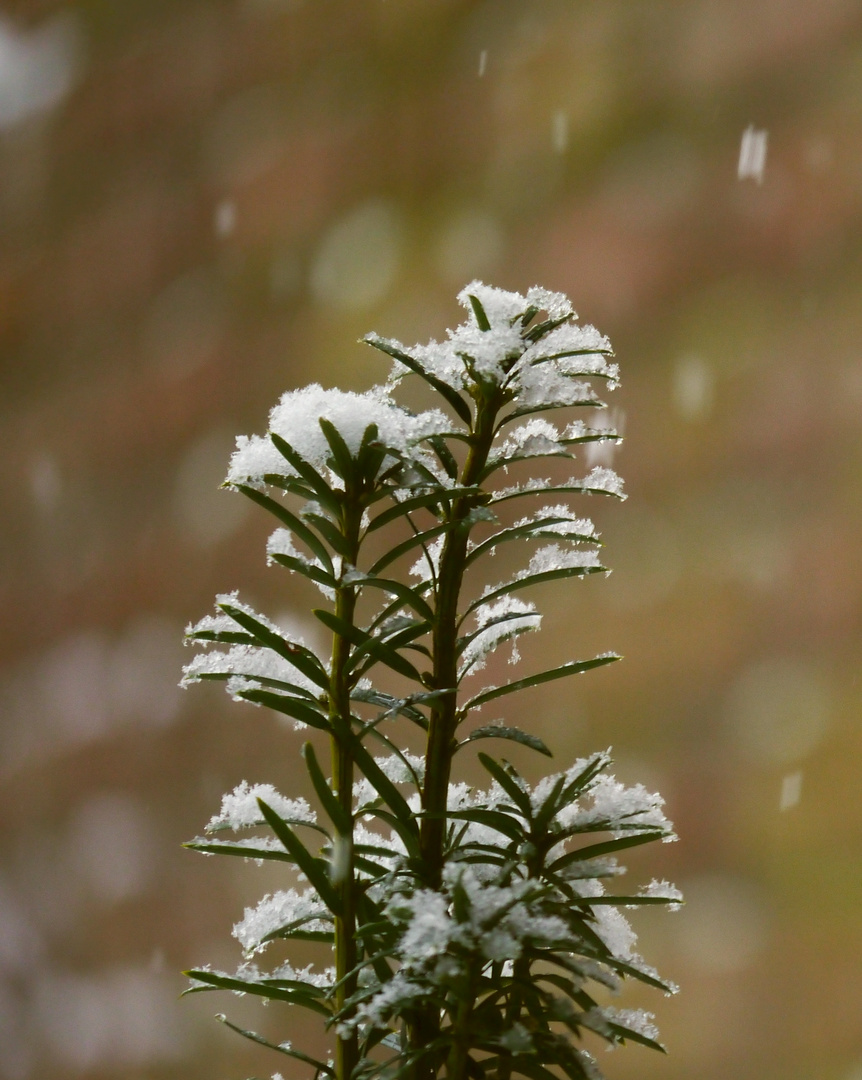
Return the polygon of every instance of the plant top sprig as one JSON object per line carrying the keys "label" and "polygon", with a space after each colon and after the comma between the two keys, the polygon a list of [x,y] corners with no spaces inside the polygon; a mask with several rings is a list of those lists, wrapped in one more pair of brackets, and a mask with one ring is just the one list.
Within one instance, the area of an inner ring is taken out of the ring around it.
{"label": "plant top sprig", "polygon": [[[524,593],[548,582],[606,572],[595,527],[567,501],[576,493],[624,497],[617,473],[600,466],[583,475],[515,478],[535,460],[570,459],[583,443],[618,439],[617,432],[573,418],[561,428],[544,413],[606,407],[592,384],[615,388],[619,374],[607,338],[579,323],[566,297],[537,288],[522,296],[473,282],[458,296],[469,317],[442,342],[410,347],[372,334],[363,340],[396,361],[389,383],[360,395],[313,386],[286,393],[272,412],[267,435],[239,438],[226,483],[268,511],[278,523],[267,544],[268,560],[311,582],[324,597],[312,614],[331,636],[326,658],[230,593],[216,597],[216,613],[188,628],[187,639],[205,647],[186,668],[184,683],[220,678],[234,698],[266,707],[329,738],[328,774],[310,741],[301,752],[318,808],[266,785],[238,785],[191,849],[293,866],[293,884],[248,910],[234,931],[250,958],[233,974],[193,969],[191,991],[226,989],[302,1007],[320,1015],[333,1036],[332,1060],[323,1061],[254,1032],[233,1029],[338,1080],[372,1077],[551,1077],[551,1065],[573,1078],[600,1076],[581,1040],[586,1031],[612,1044],[629,1040],[660,1049],[649,1015],[610,1009],[590,985],[614,989],[630,977],[669,992],[673,989],[640,959],[622,907],[680,903],[677,891],[662,881],[633,896],[606,890],[605,881],[621,872],[615,854],[630,846],[674,837],[657,796],[608,777],[609,755],[597,754],[531,787],[510,763],[480,753],[491,787],[477,792],[452,779],[455,758],[466,746],[495,737],[551,754],[539,736],[506,723],[473,723],[479,709],[493,701],[618,660],[610,651],[481,688],[471,682],[500,647],[540,628],[541,615]],[[334,952],[332,968],[295,970],[289,960],[263,974],[250,957],[294,939],[314,941]],[[529,545],[530,561],[506,580],[494,583],[480,572],[503,544]],[[399,383],[418,376],[440,405],[417,413],[397,403]],[[405,723],[423,745],[419,755],[401,747]],[[513,520],[510,505],[527,499],[532,512]],[[221,839],[219,831],[249,829],[255,835]],[[499,473],[515,467],[514,483],[500,487]]]}

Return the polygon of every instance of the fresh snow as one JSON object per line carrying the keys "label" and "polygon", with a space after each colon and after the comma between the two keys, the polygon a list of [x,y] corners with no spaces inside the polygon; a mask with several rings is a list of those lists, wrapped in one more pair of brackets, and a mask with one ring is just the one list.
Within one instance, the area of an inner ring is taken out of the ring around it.
{"label": "fresh snow", "polygon": [[[600,376],[606,378],[611,389],[615,386],[618,373],[616,365],[607,363],[604,354],[611,352],[609,341],[591,326],[582,327],[571,322],[577,317],[565,295],[534,287],[524,295],[487,286],[475,280],[458,295],[459,303],[469,312],[468,319],[453,330],[449,330],[445,341],[407,347],[394,340],[389,342],[374,333],[365,338],[371,344],[389,344],[418,361],[429,373],[457,390],[468,388],[475,377],[506,386],[521,399],[521,403],[543,408],[598,402],[588,383],[572,381],[575,376]],[[567,320],[535,343],[523,336],[520,317],[531,307],[546,311],[551,318]],[[479,299],[488,319],[490,330],[480,329],[470,302],[471,295]],[[397,361],[390,382],[397,382],[405,373]]]}
{"label": "fresh snow", "polygon": [[[343,486],[327,466],[332,453],[319,422],[321,418],[329,421],[338,431],[352,455],[356,456],[368,426],[377,425],[379,441],[393,451],[389,463],[397,456],[412,457],[418,444],[429,435],[449,430],[451,423],[440,410],[434,410],[413,415],[393,401],[385,388],[378,387],[361,394],[334,389],[325,390],[318,384],[312,384],[299,390],[286,392],[270,414],[269,430],[283,438],[302,458],[319,472],[327,474],[334,487]],[[296,476],[295,470],[279,452],[269,436],[238,436],[236,450],[232,457],[226,483],[233,485],[248,484],[263,485],[265,475]]]}
{"label": "fresh snow", "polygon": [[589,494],[595,492],[607,493],[624,500],[626,496],[623,490],[623,482],[621,477],[611,469],[596,465],[584,479],[571,477],[562,481],[549,478],[532,478],[522,484],[518,484],[493,492],[490,502],[494,503],[525,494],[540,493],[544,491],[564,489]]}
{"label": "fresh snow", "polygon": [[277,792],[273,785],[264,783],[250,784],[243,780],[233,791],[223,795],[220,812],[212,817],[206,828],[208,832],[227,828],[235,830],[265,824],[257,800],[261,799],[280,816],[287,819],[293,819],[313,824],[317,821],[316,815],[304,798],[289,799]]}
{"label": "fresh snow", "polygon": [[314,889],[310,888],[300,893],[292,888],[264,897],[256,906],[245,909],[243,919],[233,926],[233,935],[240,943],[247,954],[262,951],[266,944],[261,940],[276,930],[299,920],[306,920],[303,928],[310,931],[331,931],[332,918]]}
{"label": "fresh snow", "polygon": [[475,673],[484,668],[488,657],[501,643],[525,632],[539,630],[542,617],[536,610],[535,605],[510,596],[504,596],[496,602],[480,606],[474,614],[478,632],[465,648],[460,659],[459,678],[468,672]]}
{"label": "fresh snow", "polygon": [[185,687],[207,676],[239,676],[251,679],[269,679],[289,683],[302,688],[317,697],[321,689],[297,669],[287,660],[268,648],[248,645],[234,645],[226,652],[215,650],[199,653],[183,670],[184,674],[180,685]]}
{"label": "fresh snow", "polygon": [[[530,525],[542,526],[531,535],[540,535],[555,534],[565,537],[575,537],[579,539],[598,540],[598,535],[591,520],[577,517],[567,505],[563,504],[544,507],[530,516],[525,517],[516,521],[513,527],[518,528]],[[553,518],[562,518],[562,521],[552,522]]]}
{"label": "fresh snow", "polygon": [[517,573],[514,578],[519,579],[535,575],[576,568],[590,568],[600,566],[599,555],[597,549],[565,549],[553,544],[544,546],[534,553],[527,568]]}

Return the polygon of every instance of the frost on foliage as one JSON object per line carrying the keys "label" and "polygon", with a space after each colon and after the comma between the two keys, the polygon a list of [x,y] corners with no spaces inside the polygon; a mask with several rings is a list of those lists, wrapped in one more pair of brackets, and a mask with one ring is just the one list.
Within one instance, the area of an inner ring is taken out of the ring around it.
{"label": "frost on foliage", "polygon": [[566,826],[576,824],[584,827],[604,824],[616,836],[636,828],[660,831],[665,841],[676,840],[671,824],[663,814],[664,799],[657,793],[650,793],[641,783],[628,788],[611,776],[604,774],[597,777],[590,789],[590,805],[585,807],[573,806],[560,819]]}
{"label": "frost on foliage", "polygon": [[[543,880],[516,876],[501,881],[499,864],[493,861],[463,862],[465,852],[492,849],[511,854],[512,837],[481,820],[459,822],[456,855],[445,865],[441,891],[391,892],[384,914],[400,929],[395,954],[401,965],[400,973],[361,1005],[354,1022],[384,1024],[416,998],[443,991],[476,966],[487,972],[490,964],[502,964],[511,976],[511,962],[523,956],[526,948],[569,957],[581,974],[616,990],[619,986],[617,963],[655,979],[659,977],[636,952],[637,935],[621,909],[625,902],[589,904],[572,924],[562,913],[572,911],[571,894],[586,901],[605,898],[603,879],[623,872],[614,859],[606,857],[571,862],[556,872],[567,881],[568,896]],[[639,785],[627,787],[604,773],[611,760],[608,751],[577,761],[565,772],[546,777],[533,788],[515,774],[511,776],[529,799],[534,814],[539,813],[550,796],[561,800],[547,824],[548,831],[572,837],[581,832],[606,831],[616,835],[632,830],[673,838],[672,828],[662,812],[662,799]],[[463,783],[449,785],[449,811],[489,810],[523,819],[524,813],[513,804],[510,796],[495,780],[487,791],[475,790]],[[612,1023],[653,1039],[650,1017],[634,1013],[613,1013],[600,1010],[590,1014],[590,1026],[614,1041],[625,1036],[607,1026]],[[648,896],[678,904],[682,894],[667,882],[653,881],[636,896]],[[597,958],[577,927],[578,918],[585,918],[607,951],[605,959]],[[547,853],[551,863],[562,854],[568,841],[564,839]],[[376,891],[375,899],[384,903],[387,892]],[[578,939],[583,940],[588,955],[579,953]],[[571,789],[564,799],[559,793]]]}
{"label": "frost on foliage", "polygon": [[542,417],[533,417],[528,421],[510,429],[502,442],[493,449],[491,459],[495,465],[505,464],[509,461],[522,458],[567,455],[569,445],[593,437],[602,441],[617,439],[617,432],[612,428],[589,428],[581,421],[574,421],[561,431],[554,424]]}
{"label": "frost on foliage", "polygon": [[[435,410],[413,415],[392,401],[385,389],[378,387],[361,394],[334,389],[325,390],[318,384],[312,384],[299,390],[286,392],[270,414],[269,430],[286,440],[302,458],[320,472],[326,472],[332,452],[319,422],[322,417],[337,429],[351,454],[356,456],[369,425],[377,425],[378,441],[393,452],[387,459],[390,465],[397,455],[409,459],[415,454],[417,445],[430,435],[448,430],[451,425],[442,412]],[[232,457],[226,483],[262,485],[265,475],[296,476],[295,471],[278,450],[269,436],[240,436],[237,440],[237,449]],[[340,486],[338,479],[331,477],[335,486]]]}
{"label": "frost on foliage", "polygon": [[600,905],[594,909],[594,930],[602,940],[613,957],[626,962],[636,961],[640,959],[635,951],[635,946],[637,942],[637,935],[624,915],[615,907]]}
{"label": "frost on foliage", "polygon": [[540,808],[562,776],[568,785],[589,769],[595,774],[578,798],[559,810],[554,819],[561,830],[593,831],[599,826],[616,835],[635,830],[660,832],[664,841],[676,840],[672,824],[663,813],[664,800],[659,793],[650,793],[641,783],[628,787],[604,771],[612,761],[608,750],[586,759],[579,759],[564,773],[547,776],[536,785],[531,794],[531,803],[535,811]]}
{"label": "frost on foliage", "polygon": [[565,447],[560,441],[560,433],[556,426],[542,418],[535,418],[511,430],[501,445],[495,448],[494,454],[495,460],[504,461],[516,456],[520,457],[543,456],[565,453]]}
{"label": "frost on foliage", "polygon": [[[231,973],[215,970],[207,966],[199,967],[198,971],[205,972],[225,978],[229,978],[248,983],[258,983],[262,981],[279,982],[295,982],[326,990],[331,989],[335,976],[335,969],[330,967],[321,972],[314,972],[310,964],[301,969],[295,969],[288,961],[269,972],[261,971],[256,964],[243,962],[235,972]],[[204,988],[210,985],[204,981],[191,977],[192,988]],[[245,992],[237,989],[234,993],[241,995]]]}
{"label": "frost on foliage", "polygon": [[[236,644],[227,651],[211,650],[199,653],[183,670],[183,677],[180,685],[185,687],[204,678],[220,678],[228,680],[228,690],[235,695],[245,686],[258,680],[272,680],[288,683],[316,697],[320,689],[290,662],[269,648],[247,644]],[[186,629],[186,638],[207,646],[210,640],[226,634],[248,632],[226,612],[218,610],[224,605],[242,611],[288,643],[305,645],[299,637],[290,642],[280,627],[238,600],[236,593],[218,595],[216,599],[217,614],[206,616]]]}
{"label": "frost on foliage", "polygon": [[679,910],[684,896],[679,888],[665,880],[659,881],[654,879],[640,891],[639,896],[672,901],[668,905],[668,910],[673,911]]}
{"label": "frost on foliage", "polygon": [[261,680],[273,680],[297,686],[316,696],[320,689],[288,661],[273,651],[264,647],[248,645],[235,645],[226,652],[217,650],[198,654],[183,670],[182,686],[187,686],[204,678],[227,678],[238,676],[250,681]]}
{"label": "frost on foliage", "polygon": [[[268,538],[266,548],[268,565],[277,561],[277,556],[283,556],[297,561],[307,567],[323,572],[324,569],[318,559],[309,557],[297,549],[293,542],[293,534],[287,528],[278,528]],[[334,592],[332,588],[323,583],[312,578],[314,584],[325,597],[331,601],[334,597]],[[340,575],[342,569],[340,556],[334,555],[332,561],[336,576]]]}
{"label": "frost on foliage", "polygon": [[493,492],[490,500],[491,504],[523,495],[548,491],[567,490],[588,494],[599,493],[611,495],[623,500],[627,497],[624,492],[622,478],[611,469],[601,466],[595,466],[585,478],[571,477],[562,481],[545,478],[532,478],[524,483],[513,485]]}
{"label": "frost on foliage", "polygon": [[[442,891],[418,890],[411,896],[395,896],[386,908],[386,915],[401,928],[396,954],[402,966],[396,977],[386,983],[360,1007],[354,1023],[384,1024],[398,1008],[447,984],[477,957],[481,965],[511,961],[520,956],[526,945],[547,946],[566,936],[569,931],[564,920],[544,914],[534,902],[540,890],[534,881],[518,880],[503,886],[485,882],[472,866],[449,863],[445,869]],[[460,905],[455,902],[456,891],[461,899]]]}
{"label": "frost on foliage", "polygon": [[390,1016],[428,993],[428,988],[409,979],[403,971],[399,971],[376,992],[372,998],[360,1005],[356,1015],[351,1024],[342,1025],[345,1033],[350,1031],[351,1027],[363,1023],[368,1023],[376,1027],[385,1027]]}
{"label": "frost on foliage", "polygon": [[420,582],[430,580],[431,576],[439,571],[439,564],[444,542],[444,537],[439,537],[427,545],[424,552],[410,568],[410,574],[420,579]]}
{"label": "frost on foliage", "polygon": [[[533,287],[524,295],[487,286],[475,280],[458,295],[458,302],[469,311],[468,319],[453,330],[447,331],[447,340],[406,348],[399,342],[386,340],[377,335],[368,335],[365,340],[384,348],[388,345],[411,356],[436,378],[455,389],[469,388],[475,378],[493,382],[520,393],[524,403],[544,407],[596,401],[593,392],[584,383],[567,383],[572,376],[602,375],[614,386],[617,375],[616,365],[607,363],[604,355],[611,352],[610,343],[591,326],[581,327],[573,323],[576,315],[565,295]],[[547,312],[552,318],[564,323],[535,342],[525,335],[521,317],[530,309]],[[471,303],[471,295],[480,301],[491,329],[481,330]],[[397,366],[392,379],[400,378],[401,371]]]}
{"label": "frost on foliage", "polygon": [[316,815],[304,798],[289,799],[282,795],[270,784],[251,784],[243,780],[234,790],[223,796],[219,813],[213,816],[206,827],[207,832],[223,829],[240,829],[265,824],[257,799],[261,799],[282,818],[300,821],[312,824],[316,823]]}
{"label": "frost on foliage", "polygon": [[[394,783],[407,783],[415,785],[417,780],[421,783],[424,777],[425,763],[424,756],[415,754],[404,748],[400,755],[394,754],[374,758],[375,762],[387,778]],[[353,784],[353,795],[357,808],[379,799],[379,793],[366,778],[362,777]]]}
{"label": "frost on foliage", "polygon": [[603,570],[597,550],[577,548],[565,549],[557,545],[546,545],[534,553],[527,567],[515,573],[509,582],[486,586],[483,592],[483,596],[493,597],[516,583],[541,575],[579,569],[588,572],[594,569]]}
{"label": "frost on foliage", "polygon": [[[225,594],[218,594],[215,599],[216,614],[205,616],[195,624],[190,624],[185,631],[186,645],[194,640],[205,645],[213,636],[238,632],[248,633],[227,611],[222,610],[224,606],[234,609],[253,618],[268,630],[281,637],[287,639],[282,628],[270,620],[267,616],[256,611],[238,598],[238,591]],[[305,644],[302,638],[297,637],[289,639],[300,645]]]}
{"label": "frost on foliage", "polygon": [[594,549],[564,549],[557,545],[547,545],[534,553],[527,568],[517,573],[515,579],[563,570],[582,568],[586,569],[600,566],[598,552]]}
{"label": "frost on foliage", "polygon": [[[247,850],[247,858],[255,861],[258,865],[273,852],[284,853],[284,848],[280,841],[274,836],[268,836],[245,838],[233,838],[229,840],[221,840],[208,837],[197,837],[186,845],[205,854],[210,855],[219,853],[215,849],[221,848],[233,850],[239,848]],[[202,849],[202,845],[206,845],[206,849]]]}
{"label": "frost on foliage", "polygon": [[577,517],[565,503],[552,506],[546,506],[532,515],[516,521],[513,528],[521,528],[530,525],[535,526],[535,530],[531,532],[531,536],[545,536],[552,534],[563,537],[597,541],[598,535],[591,520]]}
{"label": "frost on foliage", "polygon": [[654,1022],[654,1014],[643,1009],[617,1009],[606,1005],[598,1011],[603,1021],[612,1023],[641,1035],[652,1040],[657,1040],[660,1032]]}
{"label": "frost on foliage", "polygon": [[301,893],[292,888],[266,896],[253,908],[245,908],[243,919],[233,927],[233,936],[239,941],[246,953],[261,951],[265,946],[264,938],[290,924],[302,921],[305,931],[331,931],[331,917],[314,889],[307,889]]}
{"label": "frost on foliage", "polygon": [[[459,678],[469,672],[478,672],[484,668],[487,658],[501,643],[525,632],[539,630],[542,617],[536,610],[535,605],[506,595],[496,602],[482,605],[475,612],[477,632],[469,642],[462,653],[459,671]],[[517,652],[513,652],[513,659],[517,659]]]}

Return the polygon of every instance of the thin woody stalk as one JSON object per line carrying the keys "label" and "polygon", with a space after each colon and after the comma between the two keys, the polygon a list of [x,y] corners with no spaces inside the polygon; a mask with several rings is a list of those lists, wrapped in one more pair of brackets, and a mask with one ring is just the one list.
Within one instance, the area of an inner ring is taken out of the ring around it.
{"label": "thin woody stalk", "polygon": [[[458,719],[458,694],[453,690],[431,712],[426,748],[423,805],[426,815],[422,820],[420,838],[422,869],[427,886],[440,888],[444,857],[447,800]],[[433,686],[440,688],[457,687],[457,655],[456,650],[459,602],[468,549],[469,527],[465,519],[477,503],[476,497],[465,496],[455,500],[450,520],[463,523],[447,532],[441,553],[438,577],[439,587],[432,639],[433,661]],[[485,468],[495,432],[494,427],[499,404],[495,399],[479,398],[476,419],[460,481],[463,486],[474,486]],[[439,1016],[435,1006],[420,1012],[410,1030],[411,1047],[418,1050],[427,1045],[439,1035]],[[420,1063],[415,1070],[417,1080],[431,1080],[435,1072],[429,1063]]]}
{"label": "thin woody stalk", "polygon": [[[431,712],[426,748],[426,777],[423,792],[423,807],[426,814],[421,827],[421,852],[427,885],[438,889],[441,880],[446,824],[444,817],[451,771],[458,708],[457,693],[446,694]],[[442,689],[457,685],[457,656],[456,651],[459,600],[466,563],[470,528],[465,519],[478,503],[476,496],[464,496],[454,501],[450,520],[461,523],[447,533],[441,553],[438,576],[439,586],[432,640],[434,687]],[[492,399],[480,398],[469,450],[460,482],[464,487],[475,486],[485,467],[495,432],[495,421],[499,406],[496,396]]]}
{"label": "thin woody stalk", "polygon": [[[348,976],[355,969],[358,958],[356,935],[356,888],[354,858],[352,793],[354,776],[354,764],[350,744],[351,729],[350,682],[347,666],[350,654],[350,642],[336,631],[333,636],[329,714],[334,733],[331,738],[332,775],[334,792],[343,812],[346,830],[336,826],[333,857],[333,881],[341,906],[334,922],[335,960],[336,976],[335,1007],[340,1012],[349,998],[356,992],[356,975]],[[336,1037],[335,1066],[337,1080],[349,1080],[359,1059],[357,1034],[354,1029],[347,1037]],[[342,516],[343,534],[349,554],[348,562],[355,565],[358,554],[361,510],[349,492]],[[346,623],[353,624],[356,602],[355,588],[343,587],[336,590],[335,615]]]}

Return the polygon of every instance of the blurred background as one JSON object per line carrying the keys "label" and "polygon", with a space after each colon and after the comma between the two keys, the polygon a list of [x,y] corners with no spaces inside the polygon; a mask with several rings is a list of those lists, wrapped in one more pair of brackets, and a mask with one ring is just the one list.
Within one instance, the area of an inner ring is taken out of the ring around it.
{"label": "blurred background", "polygon": [[202,1080],[306,1074],[229,1033],[211,1019],[218,1008],[273,1035],[302,1034],[297,1020],[216,994],[178,1001],[184,967],[204,962],[233,969],[241,955],[228,931],[247,905],[284,880],[275,872],[182,851],[240,780],[270,782],[289,794],[306,790],[297,761],[301,736],[215,687],[178,691],[182,628],[211,609],[213,593],[234,589],[274,617],[304,627],[316,595],[263,560],[269,521],[219,486],[236,433],[262,432],[278,394],[312,380],[358,390],[386,377],[386,360],[355,341],[366,330],[421,342],[461,320],[454,295],[473,276],[518,291],[536,283],[564,292],[615,344],[624,379],[611,404],[627,440],[613,462],[627,481],[628,503],[580,502],[602,530],[614,576],[537,594],[547,628],[524,652],[533,665],[617,649],[626,661],[577,681],[534,690],[508,713],[552,743],[558,764],[613,744],[620,778],[662,790],[682,841],[629,859],[638,879],[676,879],[690,901],[681,913],[635,912],[645,957],[684,988],[674,1000],[627,990],[619,1004],[654,1008],[670,1057],[632,1046],[600,1061],[615,1080],[861,1080],[862,1067],[862,840],[860,682],[862,407],[862,4],[857,0],[315,0],[6,1],[0,14],[0,315],[3,518],[0,645],[0,1076],[9,1080]]}

